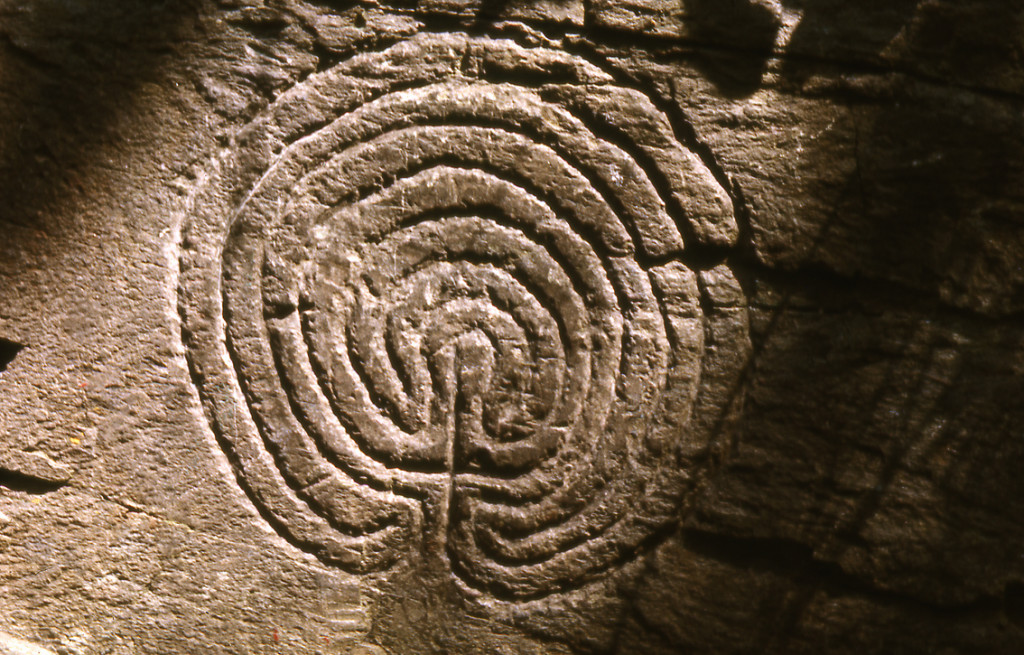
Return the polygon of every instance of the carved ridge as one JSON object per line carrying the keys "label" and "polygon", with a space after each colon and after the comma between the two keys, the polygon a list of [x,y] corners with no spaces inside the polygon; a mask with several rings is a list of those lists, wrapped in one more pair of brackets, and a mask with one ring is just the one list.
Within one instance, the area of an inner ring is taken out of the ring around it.
{"label": "carved ridge", "polygon": [[[694,272],[681,263],[688,241],[725,248],[737,238],[731,202],[698,158],[674,139],[669,121],[640,92],[611,85],[609,76],[578,57],[503,41],[454,35],[422,35],[381,52],[361,55],[302,82],[241,133],[192,201],[183,234],[180,309],[189,364],[212,426],[252,499],[285,536],[329,562],[355,572],[385,571],[413,551],[437,558],[466,586],[512,602],[539,598],[579,586],[633,558],[672,526],[688,489],[690,472],[678,468],[680,443],[699,395],[706,316]],[[558,70],[551,83],[531,88],[488,79],[488,72],[518,67]]]}

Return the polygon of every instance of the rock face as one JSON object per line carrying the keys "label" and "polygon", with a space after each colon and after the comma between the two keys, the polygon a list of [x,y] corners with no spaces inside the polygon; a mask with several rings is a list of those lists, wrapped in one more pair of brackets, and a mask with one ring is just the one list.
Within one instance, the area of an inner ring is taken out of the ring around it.
{"label": "rock face", "polygon": [[776,0],[405,2],[0,0],[0,226],[0,653],[351,653],[355,654],[1014,653],[1024,650],[1024,441],[1024,48],[1024,10],[999,2]]}

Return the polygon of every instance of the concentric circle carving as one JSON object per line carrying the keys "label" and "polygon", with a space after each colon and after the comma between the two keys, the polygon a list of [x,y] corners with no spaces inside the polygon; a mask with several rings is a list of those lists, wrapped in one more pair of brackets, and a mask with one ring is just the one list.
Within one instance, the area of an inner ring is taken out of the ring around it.
{"label": "concentric circle carving", "polygon": [[353,572],[385,571],[407,557],[437,555],[466,586],[512,600],[538,598],[579,584],[630,559],[675,519],[690,476],[680,458],[700,389],[706,326],[697,274],[680,262],[690,245],[730,245],[737,231],[728,197],[698,157],[681,145],[665,115],[641,92],[617,85],[610,75],[579,57],[504,41],[447,34],[420,36],[381,52],[356,57],[296,86],[241,132],[200,181],[183,227],[180,302],[187,356],[208,417],[250,497],[284,536],[330,563]]}

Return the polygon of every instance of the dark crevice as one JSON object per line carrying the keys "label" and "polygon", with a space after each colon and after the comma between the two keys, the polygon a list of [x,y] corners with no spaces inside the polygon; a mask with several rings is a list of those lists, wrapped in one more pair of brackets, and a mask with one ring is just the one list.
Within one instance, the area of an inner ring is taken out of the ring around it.
{"label": "dark crevice", "polygon": [[39,495],[54,492],[67,485],[68,483],[64,481],[59,481],[47,480],[20,472],[0,468],[0,488],[5,488],[16,491]]}
{"label": "dark crevice", "polygon": [[712,269],[723,263],[729,263],[734,248],[728,246],[706,245],[699,245],[695,247],[688,246],[682,254],[657,257],[645,257],[642,265],[646,268],[650,268],[667,264],[677,260],[693,271],[700,271]]}
{"label": "dark crevice", "polygon": [[683,543],[690,550],[698,554],[742,569],[787,574],[791,576],[819,580],[827,578],[851,584],[857,580],[844,572],[835,564],[820,561],[814,558],[813,549],[805,544],[784,539],[751,537],[739,537],[708,532],[701,530],[688,528],[683,530]]}
{"label": "dark crevice", "polygon": [[295,306],[277,305],[268,305],[264,304],[264,320],[281,320],[285,319],[296,311]]}
{"label": "dark crevice", "polygon": [[269,40],[279,37],[290,24],[287,15],[268,10],[259,10],[255,8],[251,8],[225,18],[225,22],[239,26],[260,40]]}
{"label": "dark crevice", "polygon": [[[308,74],[320,73],[334,67],[346,58],[355,52],[359,48],[351,48],[352,52],[327,47],[319,41],[314,41],[311,47],[312,54],[317,58],[317,63],[315,69]],[[299,84],[304,83],[308,75],[298,81]]]}
{"label": "dark crevice", "polygon": [[0,338],[0,372],[4,372],[9,364],[11,363],[24,347],[24,346],[15,342]]}

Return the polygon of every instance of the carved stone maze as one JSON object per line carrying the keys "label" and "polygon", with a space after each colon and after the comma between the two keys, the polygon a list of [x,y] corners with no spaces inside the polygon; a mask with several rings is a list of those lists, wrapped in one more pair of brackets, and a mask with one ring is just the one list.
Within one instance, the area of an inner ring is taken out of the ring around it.
{"label": "carved stone maze", "polygon": [[[701,159],[681,143],[669,118],[649,97],[581,57],[507,41],[446,34],[422,35],[378,53],[358,56],[295,86],[246,127],[200,177],[182,232],[180,296],[183,335],[192,372],[210,423],[247,492],[266,518],[291,542],[352,573],[385,572],[408,557],[435,558],[466,588],[513,602],[573,589],[637,556],[675,521],[694,477],[680,452],[698,438],[693,415],[700,395],[715,288],[737,285],[724,265],[705,275],[683,264],[694,247],[727,248],[738,232],[729,198]],[[724,330],[713,347],[731,347]]]}

